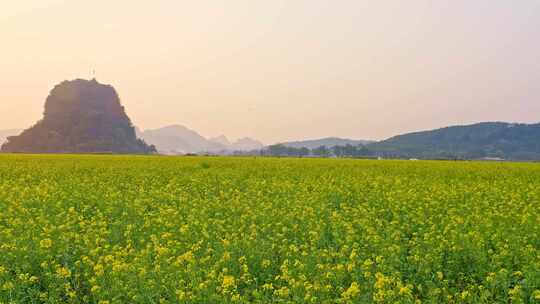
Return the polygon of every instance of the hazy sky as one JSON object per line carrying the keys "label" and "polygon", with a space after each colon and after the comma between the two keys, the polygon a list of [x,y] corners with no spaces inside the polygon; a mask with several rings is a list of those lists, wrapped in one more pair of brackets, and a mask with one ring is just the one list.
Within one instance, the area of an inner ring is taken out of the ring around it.
{"label": "hazy sky", "polygon": [[55,84],[65,79],[91,78],[91,70],[95,68],[98,81],[111,84],[116,88],[133,122],[144,129],[176,123],[185,125],[208,137],[225,134],[231,138],[250,136],[268,143],[285,140],[334,136],[368,139],[380,139],[399,133],[448,125],[485,121],[540,122],[540,0],[409,0],[381,1],[263,0],[140,1],[136,0],[1,0],[0,8],[0,129],[28,127],[41,117],[45,98]]}

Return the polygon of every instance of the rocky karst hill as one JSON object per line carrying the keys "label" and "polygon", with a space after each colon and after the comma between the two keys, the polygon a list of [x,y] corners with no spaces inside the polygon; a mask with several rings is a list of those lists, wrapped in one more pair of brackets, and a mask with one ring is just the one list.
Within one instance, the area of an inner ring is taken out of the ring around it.
{"label": "rocky karst hill", "polygon": [[136,137],[135,130],[120,101],[117,93],[112,86],[98,83],[95,79],[91,80],[78,79],[71,81],[64,81],[53,88],[46,100],[43,119],[30,128],[24,131],[18,136],[11,136],[2,147],[2,152],[53,153],[153,153],[156,149]]}

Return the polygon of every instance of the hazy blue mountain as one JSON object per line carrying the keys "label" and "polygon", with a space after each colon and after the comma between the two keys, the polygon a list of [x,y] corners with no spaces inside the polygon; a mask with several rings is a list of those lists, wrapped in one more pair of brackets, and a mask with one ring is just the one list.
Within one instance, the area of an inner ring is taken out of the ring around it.
{"label": "hazy blue mountain", "polygon": [[485,122],[470,125],[446,127],[439,129],[405,134],[393,137],[386,140],[368,145],[368,149],[375,151],[380,155],[393,157],[438,158],[476,159],[481,158],[501,158],[517,160],[540,160],[540,124],[524,124],[497,122]]}
{"label": "hazy blue mountain", "polygon": [[158,151],[162,153],[178,154],[187,153],[193,153],[224,148],[219,144],[210,142],[205,138],[196,132],[182,125],[173,125],[151,130],[147,130],[140,132],[140,136],[147,142],[155,146]]}
{"label": "hazy blue mountain", "polygon": [[286,147],[297,148],[303,148],[314,149],[323,146],[329,147],[328,148],[336,146],[345,146],[349,144],[355,146],[368,144],[374,142],[367,140],[359,140],[347,139],[335,137],[327,137],[329,138],[324,138],[311,140],[295,141],[280,143]]}
{"label": "hazy blue mountain", "polygon": [[231,144],[227,137],[223,135],[220,135],[220,136],[208,139],[210,140],[208,141],[214,142],[220,144],[224,146],[230,146]]}
{"label": "hazy blue mountain", "polygon": [[259,141],[255,140],[251,138],[246,137],[240,139],[236,141],[230,145],[229,150],[238,151],[245,151],[258,150],[263,148],[265,146]]}
{"label": "hazy blue mountain", "polygon": [[140,137],[150,144],[154,145],[160,153],[171,154],[200,153],[208,152],[226,154],[233,151],[245,151],[263,148],[263,144],[258,141],[248,138],[244,138],[232,143],[223,135],[215,138],[208,139],[193,130],[181,125],[172,125],[161,128],[152,130],[138,131]]}

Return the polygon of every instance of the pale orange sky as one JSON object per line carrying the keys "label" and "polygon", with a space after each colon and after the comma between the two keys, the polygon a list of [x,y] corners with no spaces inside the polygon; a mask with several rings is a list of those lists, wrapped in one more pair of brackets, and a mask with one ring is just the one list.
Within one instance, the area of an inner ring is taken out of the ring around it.
{"label": "pale orange sky", "polygon": [[116,88],[133,122],[144,130],[171,124],[183,124],[209,137],[224,134],[232,139],[248,136],[270,143],[287,140],[335,136],[363,139],[380,139],[400,133],[449,125],[485,121],[540,122],[540,0],[457,0],[453,1],[415,0],[402,1],[242,0],[155,1],[4,0],[0,5],[0,129],[25,128],[41,118],[45,97],[54,85],[65,79],[91,78],[91,70],[96,69],[98,81],[111,84]]}

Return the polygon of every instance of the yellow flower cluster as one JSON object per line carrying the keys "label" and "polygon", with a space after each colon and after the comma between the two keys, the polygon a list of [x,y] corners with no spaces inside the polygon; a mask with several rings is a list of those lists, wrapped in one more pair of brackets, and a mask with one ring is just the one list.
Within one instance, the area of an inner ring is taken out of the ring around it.
{"label": "yellow flower cluster", "polygon": [[540,303],[540,166],[536,164],[499,164],[467,162],[421,162],[314,159],[226,158],[205,158],[203,167],[200,158],[178,157],[48,155],[0,155],[0,303],[412,303]]}

